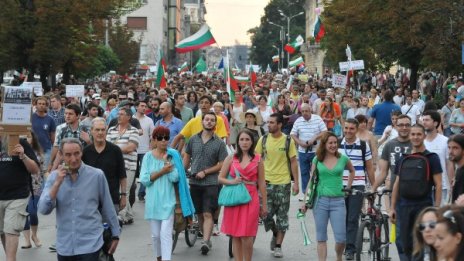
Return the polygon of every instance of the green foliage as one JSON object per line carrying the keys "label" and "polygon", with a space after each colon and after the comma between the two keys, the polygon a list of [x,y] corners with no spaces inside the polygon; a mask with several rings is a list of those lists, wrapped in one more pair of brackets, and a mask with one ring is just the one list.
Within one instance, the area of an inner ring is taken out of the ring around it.
{"label": "green foliage", "polygon": [[118,57],[121,63],[117,66],[116,71],[119,74],[123,74],[131,71],[134,69],[134,65],[138,62],[140,48],[139,48],[141,40],[133,40],[133,33],[125,26],[117,22],[111,29],[109,39],[109,43],[111,47],[114,52]]}
{"label": "green foliage", "polygon": [[[464,40],[461,32],[458,32],[458,28],[462,28],[464,22],[461,17],[464,6],[448,1],[422,0],[412,0],[404,3],[392,0],[381,1],[377,0],[368,1],[362,0],[334,0],[327,4],[322,17],[327,32],[322,44],[323,48],[327,51],[327,61],[332,67],[337,68],[338,62],[346,60],[345,49],[348,43],[355,59],[363,59],[368,70],[384,70],[390,67],[395,62],[412,69],[411,82],[415,82],[415,78],[418,70],[425,68],[436,70],[445,70],[450,72],[463,70],[460,64],[460,43]],[[450,32],[450,20],[454,23],[454,32]]]}
{"label": "green foliage", "polygon": [[[76,77],[80,78],[87,79],[107,73],[111,70],[116,70],[121,62],[118,57],[113,51],[112,49],[108,47],[103,45],[96,46],[96,50],[89,50],[89,52],[96,52],[96,55],[92,57],[87,57],[86,61],[87,61],[83,68],[80,68]],[[87,48],[93,48],[92,46]]]}
{"label": "green foliage", "polygon": [[[285,31],[287,30],[287,20],[280,15],[278,9],[282,10],[285,15],[295,15],[304,10],[305,0],[271,0],[265,8],[265,14],[261,19],[261,23],[258,27],[252,28],[248,30],[252,44],[250,55],[250,59],[254,64],[258,64],[262,66],[262,68],[266,68],[267,64],[272,64],[272,56],[277,55],[277,50],[271,46],[274,45],[280,49],[282,43],[280,39],[280,28],[276,26],[269,24],[269,21],[283,26]],[[305,15],[295,17],[291,20],[290,29],[291,42],[299,35],[305,36]],[[288,42],[284,42],[285,45]],[[287,55],[285,51],[285,57]]]}

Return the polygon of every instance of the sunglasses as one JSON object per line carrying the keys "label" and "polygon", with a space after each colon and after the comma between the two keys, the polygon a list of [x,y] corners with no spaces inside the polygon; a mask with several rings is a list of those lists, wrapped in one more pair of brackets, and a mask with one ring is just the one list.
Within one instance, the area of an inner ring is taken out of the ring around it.
{"label": "sunglasses", "polygon": [[156,136],[156,140],[159,141],[166,140],[164,141],[169,141],[170,140],[170,136]]}
{"label": "sunglasses", "polygon": [[431,222],[420,223],[418,227],[420,232],[423,232],[427,227],[431,229],[434,229],[436,226],[437,222],[435,221],[429,221]]}
{"label": "sunglasses", "polygon": [[448,210],[444,212],[443,217],[447,219],[452,223],[455,224],[457,224],[452,210]]}

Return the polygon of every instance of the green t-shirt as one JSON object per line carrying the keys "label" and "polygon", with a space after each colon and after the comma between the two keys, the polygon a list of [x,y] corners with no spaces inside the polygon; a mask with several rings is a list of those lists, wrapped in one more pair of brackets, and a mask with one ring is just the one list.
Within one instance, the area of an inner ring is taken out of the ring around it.
{"label": "green t-shirt", "polygon": [[[342,154],[341,155],[333,169],[329,169],[325,166],[323,162],[318,162],[317,167],[319,174],[319,182],[317,186],[317,196],[334,197],[340,197],[344,196],[344,192],[342,192],[343,186],[343,173],[346,165],[349,159],[346,155]],[[317,157],[314,157],[313,164],[316,164],[317,160]]]}

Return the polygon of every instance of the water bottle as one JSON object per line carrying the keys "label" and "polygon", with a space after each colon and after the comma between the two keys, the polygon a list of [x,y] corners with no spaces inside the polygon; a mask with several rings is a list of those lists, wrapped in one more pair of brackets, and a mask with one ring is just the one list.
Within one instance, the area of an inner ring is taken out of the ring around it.
{"label": "water bottle", "polygon": [[303,238],[303,245],[306,246],[310,245],[312,243],[310,239],[310,238],[305,221],[305,215],[300,209],[297,214],[297,219],[299,220],[300,224],[300,228],[302,232]]}
{"label": "water bottle", "polygon": [[391,224],[389,239],[390,237],[390,243],[395,243],[396,241],[396,224],[394,223]]}

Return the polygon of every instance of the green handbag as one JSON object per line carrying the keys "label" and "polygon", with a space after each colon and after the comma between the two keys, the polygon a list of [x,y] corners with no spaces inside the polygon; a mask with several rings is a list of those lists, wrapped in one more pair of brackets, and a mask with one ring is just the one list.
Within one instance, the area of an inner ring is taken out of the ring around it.
{"label": "green handbag", "polygon": [[317,165],[319,161],[316,161],[315,169],[314,170],[309,184],[308,191],[307,199],[306,203],[306,207],[309,209],[313,209],[315,204],[315,201],[317,197],[317,185],[319,181]]}
{"label": "green handbag", "polygon": [[[244,183],[238,183],[240,184],[228,185],[224,185],[220,192],[218,200],[218,204],[221,206],[236,206],[246,204],[251,201],[251,197]],[[235,168],[235,173],[236,177],[240,177],[240,173]],[[229,173],[227,178],[231,180],[233,179]]]}

